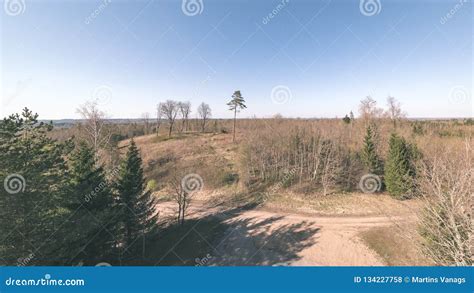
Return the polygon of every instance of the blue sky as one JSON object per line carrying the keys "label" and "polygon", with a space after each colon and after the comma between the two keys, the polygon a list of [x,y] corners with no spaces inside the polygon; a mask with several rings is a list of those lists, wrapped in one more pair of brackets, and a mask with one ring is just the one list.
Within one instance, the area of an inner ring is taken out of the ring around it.
{"label": "blue sky", "polygon": [[[474,111],[472,102],[473,60],[472,3],[455,1],[406,1],[372,0],[376,8],[374,15],[358,1],[316,1],[196,0],[199,14],[194,15],[181,1],[161,0],[121,1],[67,1],[3,0],[19,2],[20,12],[4,3],[1,13],[1,116],[16,112],[26,106],[39,113],[42,119],[78,118],[75,108],[86,101],[101,95],[100,105],[113,118],[139,118],[144,111],[154,114],[157,103],[168,99],[191,101],[195,116],[197,105],[203,101],[211,105],[214,118],[232,117],[225,104],[235,90],[241,90],[249,108],[241,113],[241,117],[268,117],[276,113],[289,117],[341,117],[352,110],[355,114],[360,100],[370,95],[383,107],[388,94],[397,97],[410,117],[472,117]],[[276,97],[274,89],[283,89],[284,96]]]}

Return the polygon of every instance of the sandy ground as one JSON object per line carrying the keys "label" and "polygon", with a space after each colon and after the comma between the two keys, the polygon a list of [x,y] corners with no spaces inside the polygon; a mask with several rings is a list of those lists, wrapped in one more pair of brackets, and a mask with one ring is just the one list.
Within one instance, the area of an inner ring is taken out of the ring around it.
{"label": "sandy ground", "polygon": [[[360,232],[373,227],[389,226],[411,220],[406,217],[368,216],[316,216],[267,211],[258,209],[234,211],[230,212],[218,207],[208,207],[204,203],[194,202],[188,210],[188,218],[199,218],[212,215],[219,218],[221,222],[229,227],[218,241],[209,244],[213,249],[211,265],[241,266],[246,265],[269,265],[276,266],[280,265],[301,266],[372,266],[385,265],[379,256],[365,245],[357,236]],[[175,215],[176,205],[172,202],[161,202],[159,206],[161,216],[166,218]]]}

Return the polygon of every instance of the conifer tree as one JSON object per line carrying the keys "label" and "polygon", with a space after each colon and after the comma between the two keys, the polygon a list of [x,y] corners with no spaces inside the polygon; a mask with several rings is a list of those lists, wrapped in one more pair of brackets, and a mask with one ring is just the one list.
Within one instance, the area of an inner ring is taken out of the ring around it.
{"label": "conifer tree", "polygon": [[236,122],[236,115],[239,109],[244,109],[248,107],[245,105],[245,101],[241,94],[242,93],[238,90],[233,93],[231,101],[230,101],[226,104],[229,106],[229,110],[234,111],[233,128],[233,142],[235,142]]}
{"label": "conifer tree", "polygon": [[93,149],[88,146],[85,142],[81,142],[71,156],[70,174],[73,191],[67,206],[71,211],[72,215],[68,222],[70,226],[71,233],[67,237],[69,254],[73,256],[72,260],[83,261],[87,264],[95,264],[106,261],[112,257],[115,241],[115,218],[118,212],[115,208],[113,195],[110,187],[105,175],[104,169],[96,163]]}
{"label": "conifer tree", "polygon": [[376,131],[373,125],[369,124],[366,129],[366,134],[364,138],[364,143],[362,153],[362,159],[368,172],[377,175],[382,175],[383,171],[383,164],[377,153],[376,140]]}
{"label": "conifer tree", "polygon": [[69,215],[69,211],[64,207],[66,195],[70,189],[67,174],[66,164],[63,158],[70,149],[70,142],[59,143],[46,135],[52,129],[52,125],[37,121],[38,115],[25,108],[21,114],[14,114],[0,121],[0,179],[3,184],[0,188],[0,221],[2,240],[0,247],[0,258],[4,260],[10,265],[16,265],[20,259],[28,259],[27,265],[33,265],[37,264],[46,265],[60,264],[67,257],[61,253],[61,242],[57,240],[62,238],[62,225]]}
{"label": "conifer tree", "polygon": [[350,117],[346,114],[344,118],[343,116],[343,119],[342,119],[344,123],[349,124],[351,123],[351,121]]}
{"label": "conifer tree", "polygon": [[405,139],[394,134],[392,134],[389,143],[389,150],[388,157],[385,168],[385,181],[388,192],[394,197],[400,199],[408,198],[413,196],[415,187],[414,178],[416,176],[414,162],[418,156],[418,152],[415,146],[407,143]]}
{"label": "conifer tree", "polygon": [[120,168],[118,182],[116,188],[120,209],[121,234],[124,247],[127,249],[133,244],[138,237],[142,236],[153,229],[157,220],[156,207],[156,203],[149,190],[145,190],[145,180],[143,176],[142,162],[139,151],[133,139],[132,139],[125,158],[123,160]]}

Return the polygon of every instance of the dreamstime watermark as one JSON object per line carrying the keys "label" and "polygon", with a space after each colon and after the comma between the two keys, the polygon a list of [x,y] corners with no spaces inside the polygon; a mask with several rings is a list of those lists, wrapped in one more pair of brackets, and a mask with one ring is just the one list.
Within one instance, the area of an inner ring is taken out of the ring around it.
{"label": "dreamstime watermark", "polygon": [[463,104],[467,102],[470,96],[468,89],[466,87],[462,86],[458,85],[460,86],[456,86],[451,89],[449,97],[451,103],[456,104]]}
{"label": "dreamstime watermark", "polygon": [[273,88],[271,92],[271,98],[274,104],[283,104],[287,103],[292,99],[292,95],[291,91],[288,86],[278,85]]}
{"label": "dreamstime watermark", "polygon": [[[107,183],[106,181],[102,181],[96,186],[95,186],[93,190],[84,196],[84,201],[88,203],[94,198],[109,185]],[[114,177],[118,176],[120,169],[118,168],[114,168],[111,172],[111,176]]]}
{"label": "dreamstime watermark", "polygon": [[284,183],[285,183],[289,180],[292,179],[295,174],[297,170],[297,168],[292,168],[289,172],[285,174],[281,180],[279,180],[279,182],[270,189],[270,192],[273,193],[277,191],[278,190],[283,187]]}
{"label": "dreamstime watermark", "polygon": [[50,274],[45,274],[44,278],[36,279],[17,279],[9,278],[5,280],[5,285],[8,286],[46,286],[50,287],[55,286],[85,286],[85,279],[56,279],[52,278]]}
{"label": "dreamstime watermark", "polygon": [[26,9],[26,4],[25,0],[4,0],[4,10],[7,15],[12,16],[17,16],[24,13]]}
{"label": "dreamstime watermark", "polygon": [[105,85],[101,85],[94,89],[93,93],[92,94],[92,99],[96,101],[97,105],[103,105],[101,106],[108,104],[111,100],[113,95],[111,87]]}
{"label": "dreamstime watermark", "polygon": [[452,9],[442,17],[440,19],[440,24],[444,25],[446,23],[452,18],[453,18],[456,13],[465,5],[463,4],[469,2],[466,0],[459,0],[458,3],[456,3]]}
{"label": "dreamstime watermark", "polygon": [[382,6],[380,0],[360,0],[359,8],[361,13],[366,16],[373,16],[378,14],[381,12]]}
{"label": "dreamstime watermark", "polygon": [[24,192],[24,191],[26,187],[26,181],[25,179],[22,175],[14,173],[9,175],[4,179],[4,189],[10,194],[16,194],[20,192]]}
{"label": "dreamstime watermark", "polygon": [[181,7],[184,14],[188,16],[195,16],[202,13],[204,9],[204,5],[203,0],[182,0],[182,7]]}
{"label": "dreamstime watermark", "polygon": [[271,187],[268,193],[264,193],[262,197],[262,202],[266,202],[269,198],[269,194],[272,194],[279,190],[279,189],[283,187],[284,184],[293,178],[297,170],[297,168],[293,168],[288,172],[287,172],[279,182],[275,185]]}
{"label": "dreamstime watermark", "polygon": [[381,191],[382,186],[382,182],[380,177],[374,174],[367,174],[363,176],[362,177],[359,183],[359,188],[365,193],[370,193],[370,194]]}
{"label": "dreamstime watermark", "polygon": [[103,0],[101,4],[95,8],[93,12],[89,13],[91,14],[85,18],[84,23],[87,25],[89,25],[93,20],[99,16],[112,1],[113,0]]}
{"label": "dreamstime watermark", "polygon": [[188,174],[182,178],[181,182],[181,186],[182,190],[189,194],[191,194],[195,192],[199,192],[203,187],[203,180],[201,176],[197,174],[193,173],[189,174]]}
{"label": "dreamstime watermark", "polygon": [[17,266],[22,267],[27,266],[35,256],[35,254],[34,253],[30,253],[28,256],[21,258],[20,257],[17,261]]}
{"label": "dreamstime watermark", "polygon": [[281,12],[281,10],[285,8],[286,6],[290,1],[291,0],[281,0],[279,4],[267,15],[262,19],[262,24],[266,25],[267,24],[275,17]]}
{"label": "dreamstime watermark", "polygon": [[205,257],[201,258],[196,258],[195,261],[196,262],[195,266],[204,266],[209,265],[210,261],[212,260],[213,256],[209,254],[208,253]]}

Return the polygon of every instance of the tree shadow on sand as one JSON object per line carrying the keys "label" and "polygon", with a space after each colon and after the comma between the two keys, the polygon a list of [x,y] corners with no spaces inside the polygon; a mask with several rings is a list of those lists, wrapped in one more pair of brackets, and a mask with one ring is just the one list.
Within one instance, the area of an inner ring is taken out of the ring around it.
{"label": "tree shadow on sand", "polygon": [[142,259],[138,259],[126,264],[130,265],[189,266],[230,266],[287,265],[300,259],[299,253],[306,248],[315,244],[315,236],[319,229],[306,222],[289,223],[284,220],[285,216],[273,217],[264,219],[253,217],[241,216],[244,211],[255,208],[254,204],[241,207],[233,208],[197,219],[188,219],[182,226],[174,223],[161,226],[158,233],[152,236],[148,236],[143,247]]}

